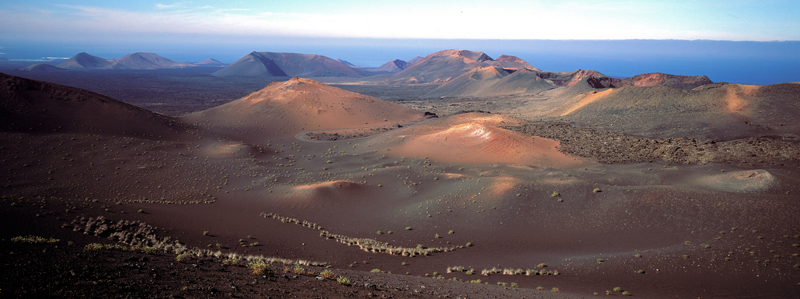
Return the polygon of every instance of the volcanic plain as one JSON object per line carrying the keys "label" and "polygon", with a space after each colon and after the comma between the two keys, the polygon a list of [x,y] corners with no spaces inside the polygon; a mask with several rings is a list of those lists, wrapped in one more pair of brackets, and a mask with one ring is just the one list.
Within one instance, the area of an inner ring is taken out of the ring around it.
{"label": "volcanic plain", "polygon": [[[3,297],[259,297],[528,298],[578,298],[613,295],[642,297],[789,298],[800,292],[800,83],[759,86],[712,82],[709,78],[652,73],[621,79],[607,77],[596,71],[545,72],[512,55],[493,59],[480,51],[448,50],[378,70],[360,69],[320,55],[254,52],[226,67],[169,62],[166,68],[80,69],[77,57],[63,69],[4,70],[0,77],[0,191],[0,267],[7,278],[0,285]],[[249,273],[259,261],[266,263],[269,273]],[[121,62],[91,59],[106,68]],[[333,272],[334,279],[316,278],[325,271]],[[49,243],[29,236],[59,239]]]}

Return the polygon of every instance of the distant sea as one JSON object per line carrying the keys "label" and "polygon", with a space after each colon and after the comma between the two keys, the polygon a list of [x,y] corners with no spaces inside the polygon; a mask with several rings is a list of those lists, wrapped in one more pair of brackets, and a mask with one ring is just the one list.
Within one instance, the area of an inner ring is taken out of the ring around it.
{"label": "distant sea", "polygon": [[680,75],[705,75],[715,82],[724,82],[761,85],[800,81],[800,41],[760,42],[661,40],[428,40],[382,39],[306,38],[287,37],[238,39],[232,37],[227,39],[205,40],[201,38],[181,41],[165,41],[158,39],[143,41],[98,41],[90,43],[64,42],[20,42],[10,41],[0,42],[0,58],[34,60],[49,57],[70,57],[81,52],[109,59],[116,58],[135,52],[152,52],[176,61],[196,62],[211,58],[230,64],[252,51],[289,52],[324,55],[331,58],[346,60],[357,65],[376,67],[393,59],[407,60],[417,56],[424,56],[444,49],[463,49],[484,52],[495,59],[503,54],[516,56],[545,71],[566,72],[579,69],[595,70],[612,77],[628,77],[643,73],[658,72]]}

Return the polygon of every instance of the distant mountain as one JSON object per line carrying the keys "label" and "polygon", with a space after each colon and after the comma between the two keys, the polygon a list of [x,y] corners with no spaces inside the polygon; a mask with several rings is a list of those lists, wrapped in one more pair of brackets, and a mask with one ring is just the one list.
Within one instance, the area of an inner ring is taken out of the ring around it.
{"label": "distant mountain", "polygon": [[465,73],[478,67],[483,67],[494,66],[507,68],[528,69],[535,69],[521,59],[505,59],[498,62],[482,52],[462,50],[446,50],[431,54],[407,68],[389,78],[389,82],[398,84],[435,83],[445,83]]}
{"label": "distant mountain", "polygon": [[95,56],[93,56],[85,52],[81,52],[56,66],[65,69],[71,69],[75,70],[82,69],[108,69],[113,68],[114,63],[110,60],[105,59]]}
{"label": "distant mountain", "polygon": [[501,67],[508,68],[522,68],[531,70],[540,71],[539,69],[534,67],[518,57],[506,55],[502,55],[495,60],[497,64],[496,65]]}
{"label": "distant mountain", "polygon": [[388,62],[373,70],[373,71],[378,72],[382,72],[395,73],[404,70],[410,66],[408,63],[402,60],[398,59],[394,59],[394,60]]}
{"label": "distant mountain", "polygon": [[54,66],[49,64],[43,63],[38,63],[26,67],[19,70],[37,72],[52,72],[65,71],[65,69]]}
{"label": "distant mountain", "polygon": [[188,67],[193,65],[190,63],[178,62],[165,58],[153,53],[143,52],[137,52],[125,56],[119,59],[113,59],[112,62],[114,63],[113,68],[118,69],[132,69],[145,70],[152,69],[171,68]]}
{"label": "distant mountain", "polygon": [[194,66],[190,63],[178,62],[165,58],[153,53],[145,52],[139,52],[130,54],[118,59],[106,59],[91,55],[84,52],[82,52],[56,66],[65,69],[80,70],[103,69],[127,69],[146,70],[168,68],[176,68]]}
{"label": "distant mountain", "polygon": [[212,74],[214,76],[281,76],[304,77],[364,77],[361,73],[339,61],[324,56],[311,54],[287,53],[263,52],[252,52],[232,64]]}
{"label": "distant mountain", "polygon": [[424,59],[424,57],[417,56],[405,62],[409,65],[407,66],[411,66]]}
{"label": "distant mountain", "polygon": [[629,86],[662,86],[671,88],[689,90],[699,86],[714,83],[705,76],[685,76],[656,73],[643,74],[628,78],[612,78],[593,70],[578,70],[571,72],[545,72],[532,67],[518,68],[529,64],[516,57],[503,55],[497,60],[502,67],[477,67],[447,82],[424,96],[428,98],[437,97],[484,97],[518,95],[533,95],[561,87],[569,87],[581,85],[577,88],[559,91],[559,97],[565,96],[564,92],[574,95],[573,92],[584,92],[592,89],[619,88]]}
{"label": "distant mountain", "polygon": [[216,66],[223,67],[227,65],[217,60],[210,58],[200,62],[194,63],[194,65],[201,66]]}
{"label": "distant mountain", "polygon": [[233,63],[216,72],[212,73],[213,76],[289,76],[271,59],[266,57],[262,54],[258,52],[252,52]]}

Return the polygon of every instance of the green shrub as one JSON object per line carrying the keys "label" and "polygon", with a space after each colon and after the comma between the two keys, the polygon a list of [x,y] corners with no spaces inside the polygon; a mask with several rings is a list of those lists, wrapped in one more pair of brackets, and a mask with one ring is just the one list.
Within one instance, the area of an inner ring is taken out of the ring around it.
{"label": "green shrub", "polygon": [[84,250],[89,251],[98,251],[104,248],[104,247],[102,244],[98,243],[89,243],[91,244],[87,244],[84,248]]}
{"label": "green shrub", "polygon": [[320,273],[320,276],[326,279],[330,279],[331,280],[336,279],[336,274],[332,271],[328,269],[326,269]]}
{"label": "green shrub", "polygon": [[258,275],[270,275],[272,272],[271,267],[267,263],[262,260],[252,262],[247,265],[248,268],[251,269],[252,273]]}
{"label": "green shrub", "polygon": [[178,255],[177,254],[176,260],[181,263],[189,261],[194,255],[190,252],[186,252]]}
{"label": "green shrub", "polygon": [[350,285],[351,283],[351,282],[348,278],[341,276],[340,276],[336,279],[337,281],[337,282],[343,285]]}

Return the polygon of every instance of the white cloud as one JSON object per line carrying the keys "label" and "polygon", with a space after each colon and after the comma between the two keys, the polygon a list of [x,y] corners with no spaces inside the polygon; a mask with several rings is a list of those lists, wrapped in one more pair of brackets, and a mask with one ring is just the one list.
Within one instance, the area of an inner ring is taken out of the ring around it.
{"label": "white cloud", "polygon": [[155,6],[156,9],[170,9],[181,6],[183,5],[181,3],[165,4],[160,3],[156,3]]}
{"label": "white cloud", "polygon": [[188,7],[180,2],[170,4],[155,3],[156,11],[139,12],[86,6],[61,5],[62,11],[0,11],[0,27],[9,32],[30,33],[55,32],[89,36],[99,34],[146,34],[150,33],[207,34],[230,36],[297,36],[320,37],[397,38],[444,39],[693,39],[758,40],[800,39],[800,35],[782,36],[777,32],[770,36],[764,36],[754,31],[716,30],[712,28],[702,28],[680,22],[678,18],[653,9],[630,18],[624,18],[637,12],[623,2],[612,5],[585,5],[576,10],[564,5],[536,3],[514,9],[503,8],[419,10],[412,14],[380,13],[370,10],[353,13],[342,12],[334,14],[273,12],[253,11],[249,9],[221,9],[208,6]]}

